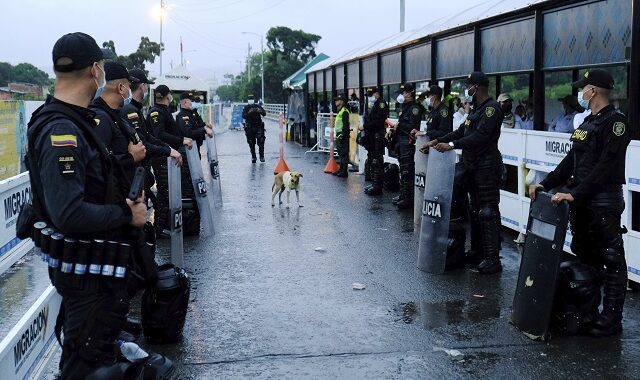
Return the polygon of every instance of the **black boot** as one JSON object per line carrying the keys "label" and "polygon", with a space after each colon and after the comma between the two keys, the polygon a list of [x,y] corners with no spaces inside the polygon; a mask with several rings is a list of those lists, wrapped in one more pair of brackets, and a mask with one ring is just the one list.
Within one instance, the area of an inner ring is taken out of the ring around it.
{"label": "black boot", "polygon": [[500,246],[500,217],[497,205],[488,204],[481,207],[478,214],[480,231],[482,244],[482,259],[476,268],[480,274],[494,274],[502,271],[502,267],[499,256]]}
{"label": "black boot", "polygon": [[403,200],[403,195],[401,192],[401,194],[393,198],[392,199],[392,204],[396,205]]}
{"label": "black boot", "polygon": [[477,269],[480,274],[493,274],[498,273],[502,271],[502,266],[499,257],[490,257],[492,258],[487,258],[483,260],[477,265]]}
{"label": "black boot", "polygon": [[[603,309],[588,331],[588,334],[595,337],[605,337],[619,334],[622,330],[622,315],[625,298],[627,278],[626,262],[624,259],[624,251],[619,255],[605,255],[605,263],[606,267],[604,276],[603,303]],[[609,249],[607,251],[616,251]]]}
{"label": "black boot", "polygon": [[384,194],[383,193],[382,188],[378,187],[372,187],[365,190],[365,194],[371,196],[375,196]]}
{"label": "black boot", "polygon": [[365,181],[369,182],[372,181],[373,178],[372,173],[372,167],[371,162],[369,158],[368,157],[365,161],[365,167],[364,171],[365,177]]}

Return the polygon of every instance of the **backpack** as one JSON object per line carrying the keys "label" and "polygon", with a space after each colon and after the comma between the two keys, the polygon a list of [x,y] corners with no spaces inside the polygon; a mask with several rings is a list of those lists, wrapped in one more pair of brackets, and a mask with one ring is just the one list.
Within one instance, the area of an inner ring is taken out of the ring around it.
{"label": "backpack", "polygon": [[184,270],[171,264],[163,264],[158,269],[158,280],[155,286],[146,290],[142,297],[141,310],[143,334],[148,342],[152,344],[159,344],[177,342],[181,337],[185,322],[190,294],[190,279]]}

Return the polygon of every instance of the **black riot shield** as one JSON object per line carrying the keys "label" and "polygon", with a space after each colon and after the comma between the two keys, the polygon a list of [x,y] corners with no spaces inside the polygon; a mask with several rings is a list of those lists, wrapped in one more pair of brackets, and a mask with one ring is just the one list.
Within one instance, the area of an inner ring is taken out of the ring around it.
{"label": "black riot shield", "polygon": [[449,242],[449,229],[456,158],[456,154],[453,150],[443,153],[439,153],[435,149],[430,148],[426,174],[427,179],[424,194],[417,266],[421,270],[431,273],[440,274],[445,272],[447,253]]}
{"label": "black riot shield", "polygon": [[560,262],[567,230],[569,211],[569,205],[565,202],[558,206],[554,206],[551,202],[551,193],[539,192],[535,201],[531,203],[525,242],[514,299],[511,319],[513,324],[523,332],[528,338],[548,340],[548,331]]}

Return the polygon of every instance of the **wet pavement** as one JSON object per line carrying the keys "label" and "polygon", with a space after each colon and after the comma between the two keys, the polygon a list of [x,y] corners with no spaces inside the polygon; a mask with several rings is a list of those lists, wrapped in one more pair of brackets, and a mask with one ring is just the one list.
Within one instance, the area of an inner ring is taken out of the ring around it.
{"label": "wet pavement", "polygon": [[[351,173],[347,181],[322,173],[328,155],[317,153],[304,154],[306,149],[293,143],[286,143],[286,160],[290,169],[303,172],[300,209],[291,195],[292,208],[270,206],[273,171],[278,159],[277,129],[271,121],[268,125],[267,163],[252,164],[243,133],[231,131],[217,136],[224,206],[216,217],[216,236],[211,239],[185,239],[185,266],[192,279],[191,299],[183,340],[179,344],[149,347],[179,362],[186,378],[211,379],[259,378],[264,379],[449,379],[484,378],[525,379],[580,378],[636,378],[640,367],[640,348],[637,293],[629,293],[622,336],[597,340],[585,337],[555,337],[548,343],[532,342],[508,323],[520,256],[510,231],[506,231],[502,254],[505,271],[488,277],[463,269],[442,275],[431,275],[416,269],[417,244],[411,211],[398,212],[390,202],[393,193],[372,199],[362,194],[364,177]],[[167,260],[167,241],[161,243],[160,261]],[[365,284],[365,290],[353,290],[353,283]]]}

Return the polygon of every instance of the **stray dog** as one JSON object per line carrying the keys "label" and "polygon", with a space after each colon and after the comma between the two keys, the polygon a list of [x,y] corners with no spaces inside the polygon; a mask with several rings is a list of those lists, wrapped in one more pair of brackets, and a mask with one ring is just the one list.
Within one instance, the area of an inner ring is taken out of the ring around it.
{"label": "stray dog", "polygon": [[295,172],[285,171],[276,175],[274,179],[274,183],[272,187],[273,192],[271,206],[275,206],[274,202],[276,194],[278,194],[279,200],[279,204],[283,204],[281,197],[282,194],[286,189],[287,193],[287,204],[286,208],[290,208],[290,194],[291,190],[295,190],[298,207],[303,207],[300,203],[299,193],[299,189],[300,179],[304,176],[299,172]]}

